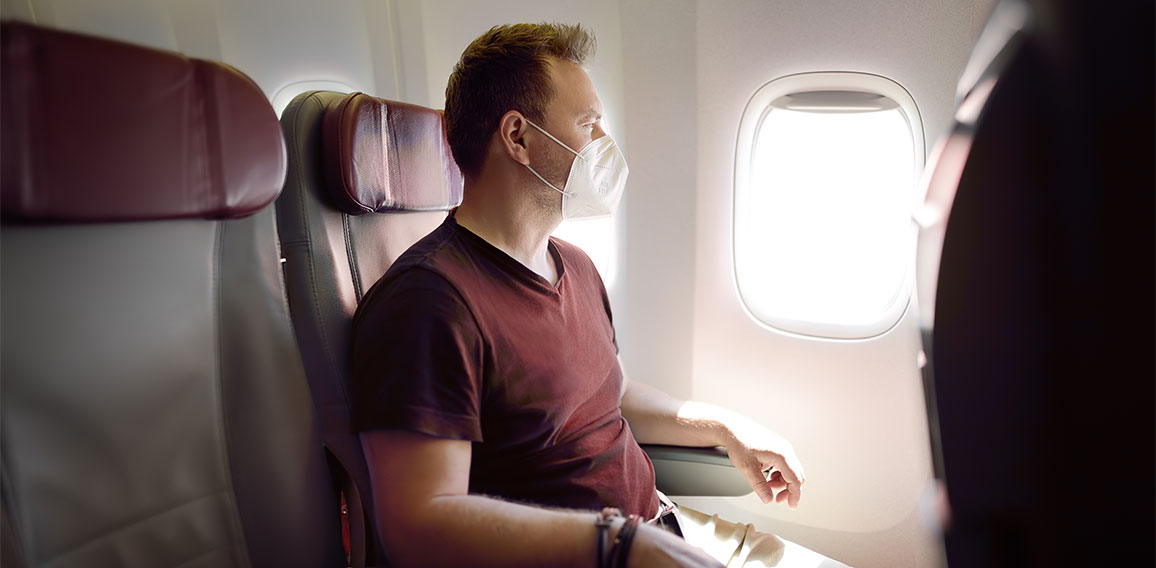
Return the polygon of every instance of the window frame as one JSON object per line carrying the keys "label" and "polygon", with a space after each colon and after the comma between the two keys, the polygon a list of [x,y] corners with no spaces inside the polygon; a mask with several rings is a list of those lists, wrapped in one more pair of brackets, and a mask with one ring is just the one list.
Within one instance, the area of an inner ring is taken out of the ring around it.
{"label": "window frame", "polygon": [[813,91],[844,91],[869,93],[886,97],[896,104],[910,131],[914,156],[910,200],[914,204],[917,194],[915,183],[925,164],[926,154],[925,138],[922,120],[918,107],[910,93],[897,82],[879,75],[857,72],[809,72],[779,77],[761,86],[749,100],[741,115],[737,136],[731,212],[731,265],[734,290],[745,314],[763,328],[788,335],[839,340],[857,340],[868,339],[885,334],[899,323],[911,305],[914,282],[914,264],[915,228],[912,224],[911,251],[895,301],[871,324],[838,324],[756,314],[743,294],[739,263],[740,212],[750,198],[754,147],[767,114],[774,108],[773,103],[784,96]]}

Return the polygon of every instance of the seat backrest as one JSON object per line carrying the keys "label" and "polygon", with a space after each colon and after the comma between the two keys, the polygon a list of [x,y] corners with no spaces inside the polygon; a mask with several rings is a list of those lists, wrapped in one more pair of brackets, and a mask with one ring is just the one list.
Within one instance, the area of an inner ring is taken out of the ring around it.
{"label": "seat backrest", "polygon": [[276,117],[258,86],[230,66],[107,40],[7,22],[2,28],[2,161],[0,165],[0,234],[2,425],[3,566],[341,566],[339,518],[316,421],[285,303],[272,207],[285,173],[285,150]]}
{"label": "seat backrest", "polygon": [[373,518],[369,474],[357,434],[352,430],[348,366],[352,320],[363,293],[379,279],[398,256],[443,221],[447,211],[462,201],[462,177],[448,148],[441,114],[436,110],[374,98],[368,95],[315,91],[297,96],[284,111],[281,120],[289,153],[289,169],[284,191],[276,203],[278,228],[286,261],[284,268],[293,322],[335,473],[341,481],[349,512],[351,564],[357,566],[383,563],[384,555]]}
{"label": "seat backrest", "polygon": [[[1152,402],[1156,397],[1152,351],[1154,343],[1153,213],[1156,209],[1152,160],[1155,153],[1150,2],[1145,15],[1079,2],[1027,2],[1004,0],[996,7],[964,73],[956,125],[943,144],[931,175],[920,243],[920,300],[931,370],[928,392],[938,470],[950,503],[945,543],[947,564],[953,567],[1153,565],[1152,533],[1156,532]],[[1073,478],[1112,480],[1069,498]]]}

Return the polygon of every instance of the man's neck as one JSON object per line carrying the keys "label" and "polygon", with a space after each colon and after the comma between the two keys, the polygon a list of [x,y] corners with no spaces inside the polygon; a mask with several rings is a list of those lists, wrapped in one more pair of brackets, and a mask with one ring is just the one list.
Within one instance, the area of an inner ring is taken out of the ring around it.
{"label": "man's neck", "polygon": [[533,202],[531,192],[498,186],[483,177],[473,184],[467,181],[464,193],[465,197],[455,213],[456,222],[496,247],[552,283],[557,280],[557,270],[553,259],[548,250],[548,238],[560,221],[560,214],[552,214],[539,203]]}

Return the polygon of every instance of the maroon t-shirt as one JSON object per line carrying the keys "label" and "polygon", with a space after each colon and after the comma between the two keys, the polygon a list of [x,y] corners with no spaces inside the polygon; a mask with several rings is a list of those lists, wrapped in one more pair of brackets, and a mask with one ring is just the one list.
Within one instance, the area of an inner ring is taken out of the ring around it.
{"label": "maroon t-shirt", "polygon": [[543,505],[588,509],[612,506],[649,518],[658,508],[652,463],[638,445],[620,411],[621,372],[608,298],[595,266],[579,248],[552,237],[548,247],[559,269],[556,287],[496,247],[458,225],[451,215],[442,225],[410,248],[364,296],[354,320],[351,374],[354,423],[357,430],[400,429],[473,442],[469,491]]}

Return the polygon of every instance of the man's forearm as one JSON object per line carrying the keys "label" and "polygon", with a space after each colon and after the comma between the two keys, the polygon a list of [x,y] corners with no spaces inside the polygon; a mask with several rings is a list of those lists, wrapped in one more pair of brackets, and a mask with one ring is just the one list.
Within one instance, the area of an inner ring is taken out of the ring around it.
{"label": "man's forearm", "polygon": [[708,446],[725,445],[729,431],[727,425],[741,419],[737,414],[710,404],[682,401],[646,384],[630,381],[623,395],[621,407],[624,416],[628,421],[637,440],[642,443],[694,446]]}
{"label": "man's forearm", "polygon": [[[638,442],[687,446],[725,446],[732,463],[745,477],[764,502],[785,502],[792,508],[797,506],[804,478],[803,469],[791,444],[779,435],[742,415],[711,404],[680,401],[648,385],[627,380],[622,397],[621,409]],[[773,468],[777,470],[768,478],[765,473]]]}
{"label": "man's forearm", "polygon": [[[448,495],[433,498],[424,506],[407,514],[405,521],[384,528],[391,559],[398,566],[563,566],[588,567],[595,566],[596,526],[594,513],[544,509],[477,495]],[[615,531],[622,525],[619,520],[611,529]]]}

